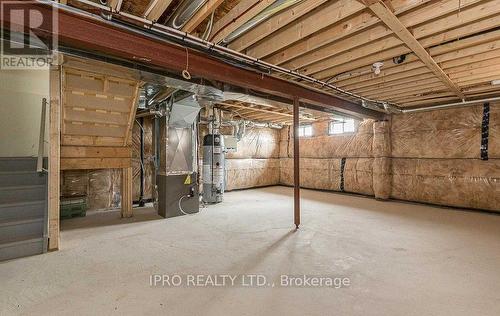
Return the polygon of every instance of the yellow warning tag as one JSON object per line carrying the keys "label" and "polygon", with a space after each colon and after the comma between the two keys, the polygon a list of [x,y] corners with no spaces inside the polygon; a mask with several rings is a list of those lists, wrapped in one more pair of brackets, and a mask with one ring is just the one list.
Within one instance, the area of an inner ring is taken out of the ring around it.
{"label": "yellow warning tag", "polygon": [[192,175],[188,174],[184,182],[185,185],[188,185],[192,183],[191,176]]}

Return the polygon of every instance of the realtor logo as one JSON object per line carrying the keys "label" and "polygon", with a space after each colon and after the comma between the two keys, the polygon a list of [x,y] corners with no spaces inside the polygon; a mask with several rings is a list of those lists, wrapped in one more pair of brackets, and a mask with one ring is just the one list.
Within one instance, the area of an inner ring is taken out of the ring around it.
{"label": "realtor logo", "polygon": [[57,34],[57,11],[54,7],[50,5],[50,1],[0,1],[1,34],[0,69],[48,69],[52,61],[52,51],[57,48],[57,36],[52,36],[52,34]]}

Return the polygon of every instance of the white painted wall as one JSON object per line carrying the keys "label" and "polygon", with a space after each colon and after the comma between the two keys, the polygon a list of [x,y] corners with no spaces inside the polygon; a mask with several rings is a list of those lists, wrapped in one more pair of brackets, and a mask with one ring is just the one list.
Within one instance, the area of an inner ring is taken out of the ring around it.
{"label": "white painted wall", "polygon": [[[42,98],[49,98],[49,72],[45,70],[0,70],[0,157],[13,157],[38,156],[38,146],[41,115],[41,104]],[[45,139],[48,140],[48,108],[47,111],[47,119]],[[48,148],[46,143],[45,150],[45,156],[47,156]]]}

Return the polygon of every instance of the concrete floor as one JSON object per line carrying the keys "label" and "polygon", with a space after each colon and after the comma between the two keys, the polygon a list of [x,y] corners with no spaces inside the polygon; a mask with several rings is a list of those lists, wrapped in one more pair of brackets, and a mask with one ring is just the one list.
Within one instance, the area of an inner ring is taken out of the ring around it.
{"label": "concrete floor", "polygon": [[[303,191],[303,223],[299,231],[293,231],[292,190],[282,186],[227,193],[224,204],[208,207],[199,214],[163,220],[150,209],[136,210],[136,217],[128,220],[117,219],[118,212],[98,213],[82,218],[63,221],[62,249],[58,252],[0,263],[0,315],[19,314],[94,314],[235,315],[413,315],[500,315],[500,216],[489,214],[394,202],[381,202],[368,198],[307,190]],[[280,275],[313,275],[349,278],[351,285],[343,288],[255,287],[238,286],[195,288],[184,285],[180,287],[150,287],[150,274],[178,274],[184,277],[189,274],[261,274],[278,284]]]}

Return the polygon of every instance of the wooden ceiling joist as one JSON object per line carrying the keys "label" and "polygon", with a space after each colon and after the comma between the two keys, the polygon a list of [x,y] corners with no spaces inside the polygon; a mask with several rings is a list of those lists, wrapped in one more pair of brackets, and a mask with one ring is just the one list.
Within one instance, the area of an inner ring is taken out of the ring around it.
{"label": "wooden ceiling joist", "polygon": [[[353,55],[362,56],[369,55],[369,52],[382,50],[401,45],[401,41],[393,36],[389,36],[394,33],[384,25],[375,25],[366,32],[362,32],[334,42],[309,53],[301,56],[281,65],[283,67],[290,69],[297,69],[307,67],[307,73],[311,74],[320,70],[332,60],[336,60],[338,54],[356,49],[356,53],[352,52]],[[411,29],[414,37],[418,39],[440,32],[445,31],[452,28],[493,14],[500,11],[500,1],[497,3],[490,3],[474,7],[467,11],[467,6],[475,4],[478,0],[471,0],[463,5],[463,13],[460,18],[453,16],[448,16],[435,21],[422,24],[428,16],[437,17],[442,17],[453,11],[452,1],[449,1],[440,6],[432,5],[420,8],[403,15],[398,19],[408,28],[421,24],[417,27]]]}
{"label": "wooden ceiling joist", "polygon": [[[470,38],[431,48],[429,51],[435,60],[439,63],[442,68],[448,72],[446,69],[486,59],[500,56],[499,43],[497,41],[489,42],[486,41],[497,39],[500,33],[495,32],[491,32],[481,36],[477,36]],[[424,64],[413,55],[408,55],[405,63],[400,65],[393,65],[390,60],[384,60],[384,66],[380,75],[376,76],[370,71],[371,66],[353,70],[352,75],[347,78],[336,80],[332,80],[338,86],[349,90],[349,89],[363,85],[368,85],[382,81],[387,82],[410,76],[417,74],[414,69],[424,67]],[[469,28],[474,28],[471,24]],[[420,42],[423,44],[426,40]]]}
{"label": "wooden ceiling joist", "polygon": [[[300,67],[299,71],[306,74],[311,75],[324,70],[330,67],[344,63],[351,62],[356,59],[364,57],[374,53],[393,48],[395,49],[391,53],[401,52],[401,54],[405,54],[413,52],[405,46],[398,37],[392,35],[392,30],[379,26],[375,26],[368,32],[364,32],[326,46],[301,58],[295,60],[291,63],[281,65],[286,68],[296,69]],[[453,38],[452,35],[458,33],[449,29],[457,25],[454,21],[458,19],[454,16],[445,18],[445,22],[438,26],[425,24],[416,31],[411,32],[416,39],[422,39],[421,46],[428,47],[441,43],[443,37]],[[470,9],[478,12],[464,12],[468,22],[493,14],[500,12],[500,1],[498,1],[498,6],[492,8],[491,4],[484,6],[480,6]],[[414,25],[422,19],[415,19],[415,12],[419,12],[426,15],[431,12],[425,7],[420,10],[415,11],[403,16],[400,21],[407,28]],[[434,9],[433,16],[445,14],[450,14],[451,7],[445,6],[445,11],[440,11],[441,7]],[[466,36],[472,32],[472,30],[461,30],[461,36]],[[486,23],[490,25],[477,26],[483,29],[491,28],[491,23]],[[424,37],[433,35],[442,31],[439,37]],[[399,55],[395,54],[388,58],[394,57]]]}
{"label": "wooden ceiling joist", "polygon": [[123,0],[109,0],[108,2],[108,6],[112,8],[115,11],[120,11]]}
{"label": "wooden ceiling joist", "polygon": [[270,5],[274,3],[274,0],[248,0],[246,1],[242,1],[227,14],[214,24],[212,32],[213,32],[213,36],[211,37],[211,41],[217,43],[221,41],[230,34],[249,21],[258,14]]}
{"label": "wooden ceiling joist", "polygon": [[[113,58],[117,58],[136,62],[139,58],[145,66],[168,71],[179,74],[186,68],[186,49],[178,45],[159,41],[118,26],[111,26],[105,21],[100,21],[93,18],[81,15],[75,15],[63,8],[55,8],[48,4],[42,3],[29,3],[27,7],[33,6],[43,14],[56,10],[59,24],[58,33],[60,44],[86,51],[91,51],[96,54],[105,54]],[[358,104],[334,96],[317,88],[282,80],[273,76],[241,68],[212,57],[208,54],[191,50],[189,54],[189,70],[192,76],[217,81],[286,99],[296,96],[303,102],[327,107],[348,115],[359,117],[383,118],[384,114],[376,111],[364,108]],[[55,35],[43,25],[37,30],[37,35],[43,38]],[[22,21],[12,20],[10,16],[1,20],[15,26]],[[83,28],[86,32],[80,32]]]}
{"label": "wooden ceiling joist", "polygon": [[157,21],[162,15],[168,7],[171,4],[172,0],[151,0],[150,4],[149,4],[144,13],[144,18],[145,18],[152,21]]}
{"label": "wooden ceiling joist", "polygon": [[[229,48],[320,80],[327,80],[339,88],[376,100],[394,102],[402,106],[430,105],[445,102],[500,93],[499,87],[492,86],[490,81],[500,78],[500,36],[500,0],[340,0],[336,1],[316,0],[305,0],[277,13],[251,28],[228,44]],[[256,16],[275,1],[268,0],[247,0],[239,1],[207,0],[182,29],[188,32],[199,31],[199,25],[206,22],[211,12],[215,12],[211,38],[218,43]],[[275,107],[245,99],[233,102],[225,108],[243,116],[259,118],[268,122],[289,120],[290,111],[274,103]],[[293,81],[316,90],[357,102],[330,89],[304,82],[291,75],[274,73],[265,76]],[[163,3],[159,17],[172,1],[152,0],[148,8],[149,15]],[[384,63],[379,75],[374,74],[372,65],[376,62]],[[140,14],[145,10],[143,5],[141,10],[135,10],[133,14]],[[119,0],[107,2],[114,7]],[[213,77],[219,77],[220,69]],[[180,60],[182,56],[173,56]]]}
{"label": "wooden ceiling joist", "polygon": [[365,8],[362,4],[348,0],[340,0],[338,1],[330,1],[319,10],[315,11],[311,14],[293,24],[278,31],[274,35],[258,45],[247,49],[246,53],[251,56],[258,58],[263,58],[279,50],[284,48],[293,43],[313,34],[334,23],[359,12]]}
{"label": "wooden ceiling joist", "polygon": [[[234,114],[243,119],[250,120],[272,123],[290,123],[293,119],[293,114],[291,110],[278,107],[259,105],[244,103],[229,103],[230,101],[217,103],[222,109]],[[300,120],[305,121],[311,122],[317,119],[308,116],[300,115]]]}
{"label": "wooden ceiling joist", "polygon": [[319,7],[329,0],[309,0],[301,2],[297,5],[275,15],[271,18],[256,26],[229,44],[229,48],[237,51],[241,51],[248,47],[269,36],[273,33],[300,18],[304,15]]}
{"label": "wooden ceiling joist", "polygon": [[421,60],[436,76],[458,96],[462,99],[465,99],[465,96],[460,89],[439,66],[429,54],[415,38],[410,32],[384,3],[379,1],[368,6],[392,31],[393,31]]}
{"label": "wooden ceiling joist", "polygon": [[[374,62],[383,61],[385,65],[391,65],[393,57],[411,53],[411,50],[405,46],[399,46],[390,49],[359,58],[355,60],[347,61],[342,64],[329,68],[325,67],[325,69],[315,74],[315,78],[322,79],[330,78],[333,76],[362,67],[368,66],[371,70],[371,66]],[[460,41],[453,41],[449,43],[439,45],[439,36],[433,36],[419,41],[425,47],[429,47],[429,54],[432,56],[448,53],[452,55],[459,55],[463,54],[463,50],[472,46],[481,45],[482,44],[499,38],[500,32],[497,30],[478,35],[471,37],[460,39]],[[406,62],[414,61],[419,59],[414,55],[411,54],[406,56]],[[479,52],[473,47],[472,47],[473,51],[469,54],[474,54]],[[453,30],[447,32],[455,33]],[[433,57],[437,60],[438,57]],[[440,63],[440,60],[435,61]]]}
{"label": "wooden ceiling joist", "polygon": [[[295,39],[296,42],[289,46],[285,49],[277,52],[265,58],[267,62],[283,66],[284,63],[304,55],[308,54],[335,42],[353,35],[362,30],[367,30],[367,33],[372,33],[371,27],[378,23],[379,19],[375,16],[369,10],[365,11],[364,10],[342,21],[332,21],[333,24],[313,34],[309,37],[304,39]],[[414,1],[410,0],[403,0],[395,2],[395,9],[398,14],[411,10],[429,1],[429,0]],[[416,20],[420,17],[412,15],[410,11],[411,16],[410,20]],[[325,48],[330,51],[332,48]],[[336,48],[332,50],[336,51]],[[248,53],[251,54],[250,50]]]}
{"label": "wooden ceiling joist", "polygon": [[205,19],[221,5],[224,0],[208,0],[190,19],[183,27],[182,30],[185,32],[192,33]]}

